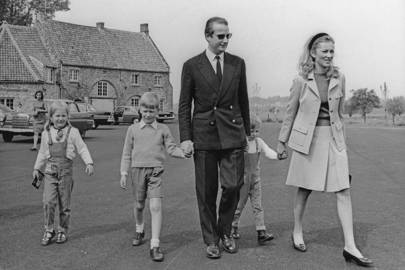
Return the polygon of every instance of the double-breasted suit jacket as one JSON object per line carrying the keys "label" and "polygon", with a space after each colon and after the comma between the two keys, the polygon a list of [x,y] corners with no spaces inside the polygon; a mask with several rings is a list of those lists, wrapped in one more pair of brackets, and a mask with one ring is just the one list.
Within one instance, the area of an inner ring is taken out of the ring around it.
{"label": "double-breasted suit jacket", "polygon": [[[317,120],[321,103],[319,93],[313,73],[309,73],[307,79],[300,76],[294,79],[293,84],[290,90],[290,95],[286,111],[286,115],[279,134],[279,141],[284,142],[288,142],[289,147],[301,153],[308,154],[311,144],[315,127]],[[344,75],[340,73],[336,73],[330,80],[328,91],[328,101],[331,127],[333,138],[336,143],[337,149],[340,151],[346,148],[343,121],[343,105],[345,97],[345,80]]]}
{"label": "double-breasted suit jacket", "polygon": [[[224,53],[224,71],[222,85],[219,81],[204,51],[203,52],[184,63],[182,74],[182,84],[179,105],[179,116],[180,141],[191,140],[194,144],[195,150],[216,150],[238,148],[243,147],[246,143],[246,135],[250,134],[249,113],[249,104],[247,90],[245,68],[244,60],[228,53]],[[191,116],[192,102],[194,107],[192,115]]]}

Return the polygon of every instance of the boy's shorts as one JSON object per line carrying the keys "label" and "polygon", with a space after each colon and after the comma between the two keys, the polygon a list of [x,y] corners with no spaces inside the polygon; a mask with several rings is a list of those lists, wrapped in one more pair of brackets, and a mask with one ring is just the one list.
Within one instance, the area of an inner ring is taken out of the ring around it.
{"label": "boy's shorts", "polygon": [[163,196],[161,189],[161,183],[162,181],[161,176],[164,170],[163,167],[136,167],[132,169],[132,180],[133,194],[136,201],[144,201],[147,197],[152,198],[162,198]]}

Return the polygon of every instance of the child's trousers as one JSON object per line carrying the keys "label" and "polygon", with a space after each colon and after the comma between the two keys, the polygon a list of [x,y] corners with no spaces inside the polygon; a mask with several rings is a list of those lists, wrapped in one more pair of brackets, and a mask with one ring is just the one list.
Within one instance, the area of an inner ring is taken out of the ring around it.
{"label": "child's trousers", "polygon": [[44,223],[46,231],[54,231],[54,220],[56,205],[59,209],[59,221],[58,232],[67,232],[69,226],[71,211],[70,205],[71,199],[71,193],[73,188],[72,169],[70,166],[70,168],[58,169],[52,174],[46,173],[44,183],[43,201],[44,207]]}
{"label": "child's trousers", "polygon": [[264,219],[264,212],[262,206],[262,198],[261,181],[259,176],[254,173],[245,175],[244,183],[240,191],[240,199],[236,210],[234,215],[234,219],[232,225],[234,227],[238,227],[241,214],[247,202],[248,198],[250,198],[251,205],[253,209],[254,215],[255,220],[256,230],[266,230]]}

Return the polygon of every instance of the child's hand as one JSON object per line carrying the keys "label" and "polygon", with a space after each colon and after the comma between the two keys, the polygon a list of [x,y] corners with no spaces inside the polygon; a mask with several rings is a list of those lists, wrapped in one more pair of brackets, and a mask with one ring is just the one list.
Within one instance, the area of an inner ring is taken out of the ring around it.
{"label": "child's hand", "polygon": [[127,176],[125,175],[121,175],[120,184],[121,188],[123,189],[127,189],[127,185],[126,184],[127,180]]}
{"label": "child's hand", "polygon": [[85,170],[86,173],[90,176],[94,174],[94,168],[92,164],[87,164]]}
{"label": "child's hand", "polygon": [[33,178],[33,179],[38,178],[39,179],[40,178],[40,174],[38,170],[35,169],[32,174]]}

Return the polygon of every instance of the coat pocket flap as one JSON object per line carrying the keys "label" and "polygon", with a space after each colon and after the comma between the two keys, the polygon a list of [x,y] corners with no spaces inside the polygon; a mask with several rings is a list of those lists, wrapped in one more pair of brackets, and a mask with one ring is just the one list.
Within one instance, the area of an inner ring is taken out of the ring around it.
{"label": "coat pocket flap", "polygon": [[301,133],[306,134],[308,133],[308,128],[300,126],[294,126],[293,129]]}

